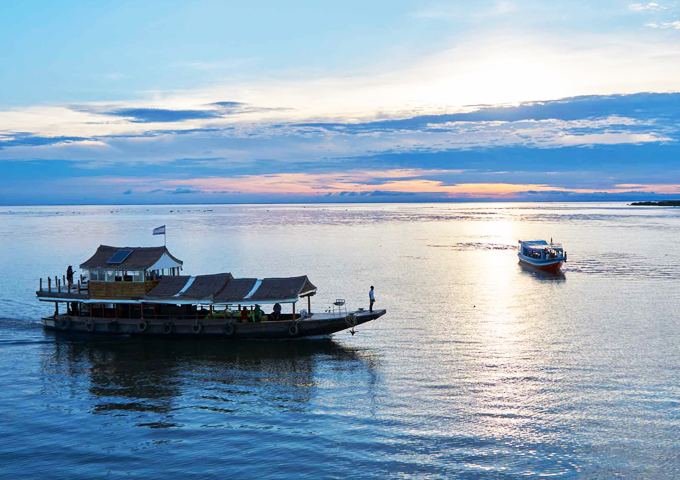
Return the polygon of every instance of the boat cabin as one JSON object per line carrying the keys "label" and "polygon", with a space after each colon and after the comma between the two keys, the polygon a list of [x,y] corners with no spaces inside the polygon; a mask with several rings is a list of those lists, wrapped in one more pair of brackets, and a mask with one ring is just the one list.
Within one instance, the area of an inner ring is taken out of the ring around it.
{"label": "boat cabin", "polygon": [[101,245],[92,257],[79,266],[88,285],[90,297],[97,298],[141,298],[153,289],[162,276],[176,276],[180,274],[183,263],[172,255],[165,246],[159,247],[117,247]]}
{"label": "boat cabin", "polygon": [[525,257],[537,260],[547,260],[560,259],[564,253],[561,245],[546,242],[545,240],[524,241],[518,240],[518,253]]}

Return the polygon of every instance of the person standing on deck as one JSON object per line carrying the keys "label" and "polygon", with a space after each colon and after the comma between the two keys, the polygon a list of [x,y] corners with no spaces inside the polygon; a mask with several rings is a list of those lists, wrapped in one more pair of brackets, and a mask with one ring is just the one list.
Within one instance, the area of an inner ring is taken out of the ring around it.
{"label": "person standing on deck", "polygon": [[73,277],[74,273],[73,269],[71,265],[69,265],[67,269],[66,274],[67,283],[70,287],[71,284],[73,284]]}
{"label": "person standing on deck", "polygon": [[373,304],[375,303],[374,286],[372,286],[370,287],[369,296],[369,301],[370,303],[369,308],[369,312],[372,312],[373,310]]}

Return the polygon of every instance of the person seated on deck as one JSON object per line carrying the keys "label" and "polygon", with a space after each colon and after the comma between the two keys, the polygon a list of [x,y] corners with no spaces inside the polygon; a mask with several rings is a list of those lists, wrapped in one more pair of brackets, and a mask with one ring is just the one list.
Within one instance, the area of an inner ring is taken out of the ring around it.
{"label": "person seated on deck", "polygon": [[280,304],[278,303],[276,303],[273,308],[273,310],[272,317],[274,321],[278,321],[280,319],[282,308]]}
{"label": "person seated on deck", "polygon": [[241,323],[249,322],[248,321],[248,312],[246,307],[244,305],[241,311]]}

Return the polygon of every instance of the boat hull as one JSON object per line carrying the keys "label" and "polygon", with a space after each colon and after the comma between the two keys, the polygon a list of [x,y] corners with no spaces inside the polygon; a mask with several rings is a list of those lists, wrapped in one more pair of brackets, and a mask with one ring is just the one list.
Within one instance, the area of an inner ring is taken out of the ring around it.
{"label": "boat hull", "polygon": [[250,323],[236,323],[223,319],[206,319],[201,321],[189,320],[166,321],[160,320],[118,319],[60,315],[42,318],[45,329],[68,332],[98,335],[138,335],[175,337],[179,336],[196,337],[207,336],[238,340],[243,339],[288,339],[318,336],[325,336],[363,324],[376,319],[385,314],[387,310],[376,310],[372,312],[360,311],[346,316],[328,315],[316,315],[303,319],[285,321]]}
{"label": "boat hull", "polygon": [[527,266],[543,271],[548,272],[556,272],[560,270],[563,264],[563,260],[559,259],[548,261],[542,261],[530,259],[520,255],[518,255],[521,264]]}

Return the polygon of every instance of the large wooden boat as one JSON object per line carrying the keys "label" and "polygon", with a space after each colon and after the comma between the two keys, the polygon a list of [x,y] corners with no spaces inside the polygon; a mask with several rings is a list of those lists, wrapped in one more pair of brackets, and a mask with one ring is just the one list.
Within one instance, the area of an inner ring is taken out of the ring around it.
{"label": "large wooden boat", "polygon": [[[101,245],[92,257],[79,266],[84,273],[77,282],[66,278],[40,279],[40,288],[36,293],[39,301],[55,303],[54,315],[42,319],[45,328],[65,331],[98,334],[217,336],[235,339],[277,339],[327,335],[366,323],[385,314],[385,310],[366,311],[362,309],[348,312],[344,300],[339,299],[324,313],[312,313],[311,297],[318,291],[306,276],[283,278],[235,278],[229,273],[193,276],[181,275],[183,262],[174,257],[165,247],[116,247]],[[305,300],[307,309],[296,311],[297,303]],[[282,305],[288,305],[289,312],[283,313]],[[271,309],[269,314],[262,310]]]}
{"label": "large wooden boat", "polygon": [[552,243],[548,244],[545,240],[538,240],[526,241],[518,240],[518,253],[519,261],[523,264],[539,270],[550,272],[558,272],[563,263],[567,261],[567,254],[560,245]]}

